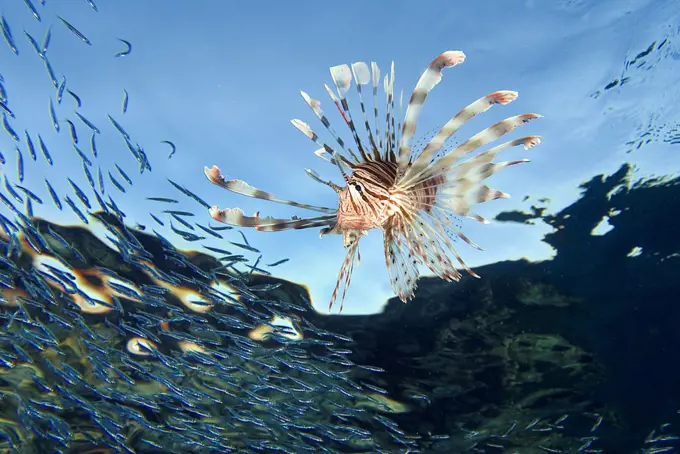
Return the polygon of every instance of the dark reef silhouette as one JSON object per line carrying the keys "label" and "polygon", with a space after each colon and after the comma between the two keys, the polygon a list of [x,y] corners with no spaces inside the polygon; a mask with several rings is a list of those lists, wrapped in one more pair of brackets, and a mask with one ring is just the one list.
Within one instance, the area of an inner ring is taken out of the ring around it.
{"label": "dark reef silhouette", "polygon": [[[421,279],[415,300],[405,305],[393,298],[381,314],[366,316],[317,316],[313,323],[351,336],[355,340],[353,360],[385,368],[380,384],[395,398],[410,403],[410,411],[397,418],[405,431],[421,434],[426,442],[428,433],[454,433],[462,427],[487,430],[488,435],[501,435],[514,424],[566,413],[583,416],[581,424],[592,425],[601,414],[604,422],[591,435],[589,426],[577,436],[600,435],[606,452],[630,452],[642,446],[645,436],[655,427],[674,420],[680,404],[680,383],[677,360],[680,349],[680,307],[677,300],[680,290],[680,178],[661,178],[631,182],[633,169],[626,164],[611,176],[598,175],[583,185],[580,199],[557,213],[541,219],[556,229],[543,239],[558,252],[553,259],[533,264],[523,260],[497,263],[475,269],[482,279],[467,279],[457,285],[432,278]],[[546,445],[545,431],[532,438],[524,432],[515,446]],[[432,442],[434,452],[461,449],[463,445],[449,442]],[[602,236],[591,233],[605,216],[613,228]],[[520,222],[537,217],[535,212],[517,216],[500,214],[499,219],[513,219]],[[428,396],[430,403],[411,397],[414,393]],[[554,442],[567,442],[563,432]]]}
{"label": "dark reef silhouette", "polygon": [[[175,334],[200,333],[228,352],[240,352],[234,346],[257,339],[251,348],[258,359],[237,357],[229,383],[206,388],[206,378],[191,381],[192,391],[218,397],[214,390],[227,386],[230,391],[219,406],[219,399],[198,408],[221,421],[227,438],[259,437],[260,447],[267,443],[258,426],[235,425],[233,410],[266,371],[258,369],[270,355],[295,350],[305,364],[327,375],[319,389],[334,390],[347,379],[363,388],[348,395],[321,391],[313,398],[323,418],[308,427],[341,427],[350,413],[366,416],[352,421],[384,452],[414,452],[415,446],[423,453],[496,452],[575,452],[580,448],[609,453],[630,453],[652,443],[657,447],[672,445],[672,428],[680,403],[680,377],[676,361],[680,347],[678,296],[680,292],[680,178],[665,177],[632,182],[633,169],[627,164],[610,176],[598,175],[582,185],[580,199],[553,215],[535,205],[531,213],[501,212],[497,221],[527,223],[544,222],[555,228],[543,240],[557,251],[553,259],[538,262],[504,261],[475,269],[483,277],[450,284],[437,278],[421,278],[415,299],[406,305],[392,298],[381,313],[366,316],[324,315],[312,311],[308,291],[301,285],[255,272],[244,281],[223,274],[245,298],[238,304],[200,313],[178,322]],[[105,294],[106,276],[95,267],[106,267],[141,288],[150,283],[84,227],[64,227],[37,218],[34,225],[39,232],[57,232],[84,255],[74,269]],[[157,273],[167,273],[200,289],[206,285],[206,274],[225,267],[216,258],[194,251],[168,255],[167,243],[152,234],[116,225],[124,235],[133,235]],[[125,333],[114,333],[110,321],[120,318],[131,331],[140,326],[140,304],[121,295],[119,311],[104,306],[86,318],[91,334],[111,337],[110,344],[122,349],[127,341]],[[281,313],[289,317],[297,331],[315,338],[332,336],[343,343],[342,373],[334,375],[339,350],[310,342],[302,348],[292,340],[252,336],[258,322],[266,335],[268,317]],[[32,366],[0,368],[0,388],[33,399],[38,391],[21,385],[27,367],[48,375],[50,371],[37,369],[46,359],[36,352]],[[153,327],[160,339],[158,361],[170,357],[178,368],[184,363],[176,340],[165,327]],[[176,288],[167,301],[145,317],[157,315],[160,320],[183,313],[172,308],[190,304]],[[375,452],[365,440],[350,437],[332,447],[333,452]],[[66,349],[59,362],[70,362],[89,382],[87,355]],[[2,419],[17,430],[16,443],[29,444],[29,436],[13,421],[14,406],[5,406]],[[154,399],[164,392],[145,374],[136,385]],[[186,411],[170,406],[152,419],[159,427]],[[282,368],[266,380],[295,381],[303,372]],[[74,431],[83,422],[79,412],[61,414]],[[79,333],[61,330],[55,333],[72,345]],[[225,337],[212,329],[226,320],[233,324]],[[601,235],[592,232],[605,218],[613,228]],[[284,390],[268,397],[286,403],[291,397]],[[100,432],[87,425],[90,440],[104,440]],[[132,434],[154,435],[135,423]],[[98,400],[110,398],[108,390],[87,386],[101,394]],[[28,267],[28,247],[16,263]],[[95,447],[87,444],[69,450],[74,453]],[[272,434],[286,431],[270,421]],[[147,358],[145,365],[155,371],[154,358]],[[177,387],[193,375],[188,368]],[[134,388],[116,394],[122,399]],[[158,433],[157,444],[169,436]],[[116,219],[109,215],[106,221],[114,226]],[[224,429],[237,426],[239,433]]]}

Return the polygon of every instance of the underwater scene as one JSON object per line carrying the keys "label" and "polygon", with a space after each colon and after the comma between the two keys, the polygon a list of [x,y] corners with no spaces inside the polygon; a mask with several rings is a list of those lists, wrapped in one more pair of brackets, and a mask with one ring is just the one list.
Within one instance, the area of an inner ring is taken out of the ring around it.
{"label": "underwater scene", "polygon": [[80,0],[0,0],[0,362],[0,453],[36,454],[183,453],[645,453],[680,453],[680,4],[674,0],[540,0],[287,2]]}

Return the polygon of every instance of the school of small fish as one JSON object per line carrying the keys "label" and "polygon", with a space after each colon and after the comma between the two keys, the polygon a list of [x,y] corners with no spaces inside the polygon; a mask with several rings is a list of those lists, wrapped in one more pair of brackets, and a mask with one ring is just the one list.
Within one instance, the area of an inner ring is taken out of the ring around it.
{"label": "school of small fish", "polygon": [[[214,226],[168,195],[145,197],[160,209],[148,215],[160,228],[126,225],[124,207],[115,202],[116,195],[132,190],[136,177],[121,160],[108,165],[97,148],[97,136],[114,133],[138,164],[139,174],[152,170],[151,161],[157,150],[167,160],[180,150],[171,139],[158,140],[158,149],[149,154],[125,127],[122,117],[130,108],[130,93],[124,87],[121,113],[85,111],[83,99],[52,55],[49,46],[86,44],[95,49],[98,41],[88,38],[87,24],[24,0],[31,17],[45,27],[43,40],[25,30],[26,42],[17,42],[5,13],[0,10],[0,27],[11,56],[41,60],[45,73],[42,79],[54,89],[45,103],[44,118],[51,131],[36,129],[38,123],[20,116],[15,106],[22,101],[0,74],[0,107],[4,131],[13,145],[12,155],[0,154],[2,165],[15,158],[15,177],[3,166],[0,225],[0,452],[110,452],[343,452],[346,446],[373,452],[397,452],[394,447],[415,448],[417,441],[400,430],[388,415],[394,412],[385,390],[351,379],[353,370],[379,374],[381,370],[349,361],[351,339],[316,327],[303,318],[311,303],[283,297],[276,280],[262,281],[271,268],[284,264],[288,258],[263,261],[263,254],[229,226]],[[40,218],[41,207],[51,203],[56,210],[70,210],[81,222],[80,226],[65,226]],[[44,187],[27,187],[25,180],[40,165],[55,166],[61,158],[69,161],[69,175],[43,171]],[[206,209],[210,206],[186,185],[168,179],[169,189]],[[205,252],[181,251],[167,234],[192,242],[215,240],[216,246],[204,245]],[[132,42],[117,38],[125,47],[110,58],[134,58]],[[53,134],[67,135],[69,150],[46,139]],[[104,228],[108,245],[91,232],[94,225]],[[85,3],[98,12],[93,0]]]}
{"label": "school of small fish", "polygon": [[[332,67],[330,71],[337,93],[325,88],[352,134],[358,155],[336,133],[321,108],[321,102],[302,92],[302,97],[338,144],[338,150],[322,140],[306,122],[295,119],[292,124],[320,148],[314,154],[338,167],[346,186],[323,180],[314,170],[304,169],[310,177],[334,190],[338,196],[338,209],[308,205],[284,199],[251,186],[242,180],[226,180],[216,165],[203,171],[212,183],[238,194],[294,206],[323,213],[317,217],[286,219],[245,215],[239,208],[221,210],[214,205],[209,214],[217,221],[236,226],[253,227],[260,231],[276,231],[322,227],[320,234],[342,234],[347,253],[330,300],[329,311],[339,297],[341,312],[355,262],[359,257],[359,240],[373,228],[383,231],[385,258],[393,292],[404,302],[413,298],[419,275],[418,265],[424,265],[436,276],[449,281],[458,281],[462,276],[451,257],[472,276],[478,277],[465,263],[454,247],[453,240],[457,238],[480,250],[457,226],[457,217],[467,217],[483,223],[489,221],[471,211],[472,205],[510,196],[487,186],[482,182],[503,168],[528,161],[523,159],[500,162],[491,162],[501,150],[522,145],[527,150],[542,142],[540,136],[528,136],[506,142],[470,157],[472,152],[541,115],[531,113],[510,117],[487,128],[450,150],[445,147],[446,143],[466,122],[497,104],[504,105],[515,100],[519,93],[507,90],[494,92],[475,101],[453,116],[421,150],[415,150],[411,144],[422,108],[429,93],[441,80],[443,70],[463,63],[466,57],[462,51],[446,51],[433,60],[418,81],[406,108],[403,121],[395,122],[394,65],[384,79],[386,106],[384,137],[380,133],[377,95],[381,72],[377,64],[360,62]],[[361,107],[367,138],[361,139],[346,96],[354,79]],[[372,82],[374,129],[370,125],[361,89]],[[402,112],[403,92],[398,105]]]}
{"label": "school of small fish", "polygon": [[[418,82],[402,123],[396,123],[393,68],[385,80],[387,107],[384,137],[378,128],[376,99],[379,67],[360,63],[330,69],[338,93],[327,90],[353,134],[358,156],[334,132],[316,100],[302,96],[337,142],[339,151],[324,143],[305,123],[294,119],[294,125],[321,147],[315,154],[339,168],[347,185],[343,187],[323,180],[311,169],[307,174],[338,192],[338,209],[299,204],[256,189],[239,180],[224,180],[216,166],[205,171],[211,181],[236,193],[322,212],[324,216],[289,220],[244,216],[240,210],[217,210],[182,183],[167,178],[168,188],[181,196],[175,199],[165,191],[143,196],[134,182],[151,169],[156,155],[168,160],[183,147],[159,136],[148,152],[124,126],[133,93],[122,87],[120,113],[85,111],[87,101],[50,52],[51,43],[89,50],[99,49],[98,39],[88,39],[88,22],[49,12],[45,1],[24,0],[26,19],[43,29],[23,27],[24,40],[17,40],[4,11],[0,10],[0,31],[7,47],[0,49],[0,57],[9,65],[13,58],[35,59],[51,95],[40,103],[41,120],[21,117],[21,96],[0,73],[0,113],[7,142],[1,141],[0,236],[0,452],[35,453],[228,453],[327,453],[516,452],[528,443],[541,453],[604,452],[598,445],[606,419],[598,413],[551,418],[518,417],[511,427],[494,432],[460,428],[460,436],[405,433],[397,419],[409,406],[390,397],[388,391],[370,381],[386,371],[351,361],[353,339],[315,326],[304,315],[313,309],[304,296],[287,293],[285,282],[270,276],[270,269],[288,263],[288,258],[269,259],[230,225],[216,226],[193,213],[183,202],[196,203],[220,222],[267,231],[323,226],[322,233],[343,234],[348,254],[331,301],[344,300],[360,238],[373,228],[384,230],[386,259],[394,291],[403,299],[412,298],[418,275],[415,263],[424,264],[443,279],[460,279],[448,253],[466,268],[450,243],[453,235],[474,246],[454,225],[453,216],[465,216],[484,221],[469,210],[472,204],[506,196],[480,183],[500,168],[525,161],[491,162],[500,149],[517,145],[534,146],[540,138],[530,136],[497,146],[460,163],[462,157],[537,116],[531,113],[504,120],[449,151],[444,143],[464,122],[494,105],[514,101],[516,92],[494,92],[463,109],[416,155],[410,145],[422,104],[444,69],[464,61],[462,52],[447,52],[435,59]],[[131,191],[159,208],[148,214],[154,227],[130,224],[116,198]],[[673,452],[676,439],[667,423],[649,434],[640,453]],[[139,177],[120,159],[112,163],[103,159],[109,148],[96,138],[113,133],[137,164]],[[359,139],[346,96],[354,75],[369,142]],[[585,416],[590,434],[567,446],[561,436],[571,420]],[[366,116],[360,89],[372,80],[376,119],[373,131]],[[66,225],[39,216],[47,205],[77,217],[79,224]],[[125,46],[109,56],[117,61],[135,59],[131,41],[111,37],[111,44]],[[69,173],[41,172],[37,187],[29,184],[40,165],[53,168],[67,160]],[[202,244],[200,252],[178,249],[175,239]],[[407,399],[419,405],[430,405],[429,395],[414,393]],[[99,13],[95,0],[84,0],[83,5]],[[68,147],[50,139],[55,134],[67,141]],[[105,238],[96,235],[94,225],[104,229]]]}

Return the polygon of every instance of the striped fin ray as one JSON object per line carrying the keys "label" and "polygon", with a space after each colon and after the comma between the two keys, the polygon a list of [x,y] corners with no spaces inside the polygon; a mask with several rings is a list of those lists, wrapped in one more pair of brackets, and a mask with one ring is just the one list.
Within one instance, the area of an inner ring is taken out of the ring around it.
{"label": "striped fin ray", "polygon": [[[442,222],[440,218],[428,213],[425,216],[429,218],[430,224],[424,222],[420,224],[424,231],[425,229],[429,230],[432,235],[425,234],[426,239],[433,235],[443,243],[454,256],[462,268],[471,276],[479,278],[479,277],[463,260],[452,243],[446,227],[446,224]],[[481,249],[480,247],[462,235],[457,235],[472,247],[477,249]],[[452,279],[457,281],[462,277],[457,270],[451,276]],[[430,243],[436,247],[440,247],[439,241],[434,240]],[[453,267],[453,266],[449,260],[448,264]],[[442,252],[446,254],[446,250]]]}
{"label": "striped fin ray", "polygon": [[[449,258],[449,252],[453,255],[462,268],[473,277],[479,277],[464,261],[457,251],[452,243],[445,223],[439,218],[425,211],[420,210],[414,215],[409,216],[406,220],[398,221],[404,225],[404,235],[413,256],[417,259],[418,263],[424,264],[429,270],[442,279],[452,281],[458,281],[463,276],[456,268]],[[461,233],[461,238],[473,247],[480,248]]]}
{"label": "striped fin ray", "polygon": [[381,156],[371,129],[366,112],[365,104],[363,98],[361,86],[370,83],[371,79],[371,74],[367,64],[363,62],[352,63],[351,68],[358,94],[361,108],[363,114],[365,127],[367,133],[373,150],[374,159],[380,159]]}
{"label": "striped fin ray", "polygon": [[378,66],[375,62],[371,62],[372,86],[374,113],[375,132],[375,136],[378,140],[379,150],[383,151],[383,145],[379,130],[378,121],[379,114],[377,100],[377,95],[378,87],[380,79],[380,70]]}
{"label": "striped fin ray", "polygon": [[[440,191],[446,192],[447,190],[459,188],[467,181],[474,183],[478,183],[504,167],[518,163],[528,162],[528,160],[509,161],[502,163],[494,163],[489,166],[487,166],[501,150],[522,145],[526,151],[541,143],[542,138],[539,136],[528,136],[505,142],[481,153],[465,161],[458,163],[451,169],[451,173],[447,177],[447,181],[442,184],[429,184],[426,182],[419,186],[425,189],[436,189]],[[433,204],[423,206],[426,208],[432,208]]]}
{"label": "striped fin ray", "polygon": [[470,239],[460,231],[460,226],[455,227],[456,223],[454,218],[459,216],[437,206],[430,215],[435,219],[438,225],[446,234],[450,238],[455,237],[459,238],[473,248],[482,251],[485,250]]}
{"label": "striped fin ray", "polygon": [[464,155],[488,143],[498,139],[518,127],[534,119],[542,117],[534,113],[529,113],[508,118],[493,125],[476,134],[439,159],[431,163],[426,167],[417,171],[408,178],[400,181],[398,185],[403,188],[411,187],[435,175],[448,172]]}
{"label": "striped fin ray", "polygon": [[[290,121],[297,129],[323,149],[331,155],[333,155],[336,151],[331,147],[327,144],[319,139],[319,137],[311,128],[307,123],[298,119],[294,119]],[[337,155],[348,164],[352,164],[351,163],[348,158],[343,155],[339,154]],[[358,161],[358,159],[352,152],[351,154],[352,158]],[[318,150],[314,153],[319,157]]]}
{"label": "striped fin ray", "polygon": [[209,211],[210,215],[215,221],[230,225],[244,227],[253,227],[259,231],[278,231],[294,229],[304,229],[316,227],[329,227],[334,225],[336,221],[336,216],[323,216],[310,218],[292,219],[281,219],[270,217],[250,216],[246,216],[240,208],[226,208],[221,210],[214,205]]}
{"label": "striped fin ray", "polygon": [[397,119],[395,123],[396,115],[395,103],[394,88],[395,77],[394,68],[394,62],[392,62],[391,69],[389,89],[390,91],[389,95],[389,99],[391,115],[390,121],[391,141],[391,148],[394,152],[397,147],[399,142],[397,140],[399,132],[396,129],[396,125],[400,122]]}
{"label": "striped fin ray", "polygon": [[216,185],[233,192],[250,197],[271,201],[277,203],[288,205],[334,215],[337,211],[336,209],[321,207],[299,203],[285,199],[280,198],[272,194],[253,187],[241,180],[226,180],[216,165],[211,168],[204,167],[204,172],[209,181]]}
{"label": "striped fin ray", "polygon": [[334,183],[330,181],[322,179],[320,175],[318,173],[311,169],[306,168],[305,171],[311,178],[317,182],[328,186],[332,188],[336,193],[341,191],[341,187]]}
{"label": "striped fin ray", "polygon": [[404,116],[403,107],[403,94],[404,94],[403,90],[400,91],[399,106],[399,119],[396,126],[396,134],[397,134],[395,143],[400,143],[402,138],[401,135],[402,130],[403,126],[403,120]]}
{"label": "striped fin ray", "polygon": [[[343,151],[346,151],[357,163],[359,159],[351,148],[345,146],[345,144],[341,137],[337,134],[330,124],[330,122],[325,115],[320,105],[321,105],[320,101],[312,98],[305,92],[301,91],[300,93],[307,104],[321,122],[335,139]],[[306,127],[304,131],[299,128],[303,125],[298,126],[298,124],[294,123],[293,124],[312,140],[318,144],[317,138],[310,137],[309,131],[313,134],[313,132],[309,126],[305,124]],[[300,120],[292,120],[298,122]]]}
{"label": "striped fin ray", "polygon": [[358,258],[359,244],[359,236],[347,246],[347,253],[340,270],[339,274],[329,305],[329,311],[332,309],[338,297],[339,292],[342,286],[342,295],[340,299],[340,305],[339,312],[342,312],[346,293],[349,287],[352,275],[355,258]]}
{"label": "striped fin ray", "polygon": [[353,164],[343,156],[336,153],[338,152],[329,153],[325,148],[320,148],[313,152],[318,157],[338,167],[344,179],[346,175],[345,167],[349,167],[351,168]]}
{"label": "striped fin ray", "polygon": [[[460,163],[453,168],[455,172],[456,178],[464,178],[474,172],[482,166],[490,164],[497,154],[504,149],[522,145],[526,151],[541,143],[541,136],[527,136],[521,138],[506,142],[483,152],[472,158]],[[492,167],[485,168],[481,175],[487,175],[476,181],[480,181],[496,172],[499,168],[495,168],[492,163]],[[490,169],[497,169],[489,173]],[[521,160],[521,162],[527,162],[527,160]]]}
{"label": "striped fin ray", "polygon": [[[345,64],[332,67],[330,69],[331,76],[337,89],[341,107],[342,109],[343,117],[351,131],[356,144],[362,157],[365,161],[369,161],[371,158],[366,152],[354,124],[348,102],[345,96],[351,85],[351,71],[348,65]],[[326,85],[327,92],[332,93]]]}
{"label": "striped fin ray", "polygon": [[385,137],[385,151],[388,158],[392,160],[396,159],[395,149],[396,145],[392,140],[392,114],[391,107],[393,103],[393,82],[392,78],[394,77],[394,62],[392,62],[390,74],[385,74],[383,81],[383,87],[386,97],[386,107],[385,120],[386,124]]}
{"label": "striped fin ray", "polygon": [[515,100],[518,96],[518,92],[505,90],[494,92],[475,101],[460,111],[445,124],[436,136],[432,138],[410,167],[405,173],[402,179],[406,180],[420,169],[422,169],[429,165],[431,160],[451,136],[456,133],[461,126],[474,117],[486,111],[495,104],[505,105]]}
{"label": "striped fin ray", "polygon": [[398,171],[398,178],[406,171],[411,151],[410,143],[415,133],[418,119],[423,105],[429,93],[440,81],[442,77],[442,69],[454,66],[461,63],[465,60],[465,54],[460,51],[448,51],[443,53],[433,60],[418,81],[407,106],[403,124],[398,159],[399,166]]}
{"label": "striped fin ray", "polygon": [[[454,180],[441,184],[423,184],[419,189],[433,191],[438,195],[430,202],[423,203],[418,207],[422,210],[443,215],[447,217],[444,222],[453,225],[454,221],[447,216],[461,216],[473,219],[483,224],[490,223],[486,219],[479,215],[470,211],[469,208],[474,204],[490,200],[493,198],[509,198],[508,194],[486,187],[487,194],[491,194],[495,197],[489,197],[484,200],[469,201],[470,198],[475,199],[475,194],[471,188],[476,188],[480,185],[474,185],[462,180]],[[466,239],[461,238],[476,248],[473,244]],[[456,230],[455,235],[459,236]],[[520,161],[515,163],[526,162]]]}
{"label": "striped fin ray", "polygon": [[401,216],[395,218],[395,222],[389,225],[384,231],[384,247],[386,264],[393,292],[404,302],[412,298],[417,287],[417,280],[419,276],[419,272],[417,266],[418,261],[414,256],[404,235],[403,230],[404,228]]}
{"label": "striped fin ray", "polygon": [[460,258],[451,244],[447,236],[437,229],[431,226],[427,221],[427,214],[422,211],[409,225],[409,236],[410,241],[415,248],[423,264],[429,268],[434,274],[443,279],[457,281],[462,277],[461,273],[458,271],[449,258],[446,250],[441,243],[445,243],[466,269],[469,269]]}

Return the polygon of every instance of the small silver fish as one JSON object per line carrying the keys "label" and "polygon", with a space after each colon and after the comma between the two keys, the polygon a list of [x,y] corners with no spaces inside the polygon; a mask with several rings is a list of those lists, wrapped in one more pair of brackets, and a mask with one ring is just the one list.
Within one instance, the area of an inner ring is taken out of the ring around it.
{"label": "small silver fish", "polygon": [[75,93],[68,89],[66,91],[73,97],[77,104],[78,109],[79,108],[82,107],[82,102],[80,98]]}
{"label": "small silver fish", "polygon": [[89,222],[87,218],[82,212],[75,204],[72,200],[67,194],[64,198],[64,200],[69,206],[72,210],[85,224],[89,224]]}
{"label": "small silver fish", "polygon": [[12,118],[16,118],[15,115],[7,105],[1,99],[0,102],[0,108]]}
{"label": "small silver fish", "polygon": [[59,84],[57,88],[57,93],[56,100],[58,104],[61,104],[63,96],[64,91],[66,86],[66,80],[65,76],[62,76],[62,80]]}
{"label": "small silver fish", "polygon": [[287,258],[285,258],[267,265],[267,266],[271,267],[275,267],[287,262],[291,259]]}
{"label": "small silver fish", "polygon": [[131,43],[125,40],[118,38],[119,41],[126,45],[126,49],[115,54],[114,57],[118,58],[126,56],[130,54],[132,49],[132,47]]}
{"label": "small silver fish", "polygon": [[17,153],[17,177],[20,182],[24,182],[24,164],[23,155],[21,151],[18,147],[15,146]]}
{"label": "small silver fish", "polygon": [[37,10],[33,4],[30,0],[24,0],[24,1],[26,5],[29,9],[32,15],[40,22],[41,22],[41,17]]}
{"label": "small silver fish", "polygon": [[116,180],[110,172],[108,172],[109,178],[113,185],[119,190],[123,193],[126,193],[126,191],[124,187]]}
{"label": "small silver fish", "polygon": [[127,90],[123,89],[123,94],[122,109],[122,113],[125,114],[126,113],[128,108],[129,96]]}
{"label": "small silver fish", "polygon": [[128,176],[118,164],[115,164],[115,166],[121,175],[129,185],[132,185],[133,183],[129,176]]}
{"label": "small silver fish", "polygon": [[98,177],[99,191],[103,194],[105,193],[105,189],[103,176],[102,172],[101,167],[98,167]]}
{"label": "small silver fish", "polygon": [[44,55],[41,47],[37,42],[29,33],[24,30],[24,33],[27,39],[36,52],[40,57],[40,58],[44,58]]}
{"label": "small silver fish", "polygon": [[58,14],[57,16],[68,29],[85,43],[91,46],[92,44],[88,38],[82,33],[67,21],[60,16]]}
{"label": "small silver fish", "polygon": [[34,145],[30,136],[27,130],[25,130],[25,138],[28,150],[31,157],[35,162],[37,160],[37,156]]}
{"label": "small silver fish", "polygon": [[16,132],[12,127],[5,113],[3,113],[3,125],[6,131],[15,141],[19,142],[21,140]]}
{"label": "small silver fish", "polygon": [[158,197],[147,197],[146,199],[148,200],[161,202],[172,203],[179,203],[177,200],[168,198]]}
{"label": "small silver fish", "polygon": [[16,185],[16,187],[26,194],[29,198],[40,204],[42,204],[43,203],[41,199],[34,193],[28,189],[22,186],[18,185]]}
{"label": "small silver fish", "polygon": [[40,134],[38,134],[38,137],[41,150],[44,157],[48,163],[49,165],[53,165],[53,161],[50,153]]}
{"label": "small silver fish", "polygon": [[45,54],[43,59],[43,63],[48,74],[55,88],[59,87],[58,86],[58,81],[56,77],[53,69],[49,60]]}
{"label": "small silver fish", "polygon": [[50,97],[49,101],[49,105],[50,115],[52,120],[53,126],[56,132],[60,131],[59,121],[58,123],[56,112],[51,98]]}
{"label": "small silver fish", "polygon": [[95,125],[82,115],[78,112],[74,112],[77,117],[87,126],[93,131],[97,133],[98,134],[102,133],[101,132]]}
{"label": "small silver fish", "polygon": [[19,55],[19,52],[14,41],[9,25],[6,21],[5,17],[0,12],[0,28],[2,29],[2,33],[8,45],[12,51],[15,55]]}
{"label": "small silver fish", "polygon": [[92,163],[90,159],[74,144],[73,145],[74,151],[78,154],[81,159],[82,160],[90,166],[92,166]]}
{"label": "small silver fish", "polygon": [[76,195],[85,206],[89,209],[91,209],[91,205],[88,198],[84,192],[77,186],[75,182],[69,178],[67,178],[68,181],[74,191]]}
{"label": "small silver fish", "polygon": [[43,39],[43,43],[41,47],[42,54],[44,57],[44,55],[47,51],[50,43],[51,37],[51,25],[50,25],[47,30]]}
{"label": "small silver fish", "polygon": [[161,141],[161,143],[165,143],[171,146],[171,150],[168,156],[168,160],[169,159],[175,154],[176,150],[176,146],[172,142],[165,140],[163,141]]}
{"label": "small silver fish", "polygon": [[54,189],[50,183],[47,179],[45,179],[45,183],[47,187],[49,193],[56,207],[60,210],[62,210],[62,205],[60,201],[59,197]]}
{"label": "small silver fish", "polygon": [[70,133],[73,143],[76,144],[78,143],[78,138],[76,128],[72,121],[68,119],[63,120],[66,121],[69,126],[70,130]]}
{"label": "small silver fish", "polygon": [[90,143],[91,150],[94,157],[98,157],[98,154],[96,145],[95,140],[96,133],[97,132],[93,131],[91,136]]}
{"label": "small silver fish", "polygon": [[180,185],[173,181],[169,179],[167,179],[169,183],[175,187],[178,190],[189,197],[193,199],[203,206],[209,209],[210,205],[198,196],[189,190],[185,187]]}
{"label": "small silver fish", "polygon": [[[124,138],[128,141],[130,140],[130,136],[129,135],[119,123],[110,115],[108,115],[108,117],[116,129],[122,134]],[[131,144],[128,144],[128,148],[132,148]]]}

